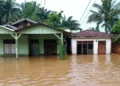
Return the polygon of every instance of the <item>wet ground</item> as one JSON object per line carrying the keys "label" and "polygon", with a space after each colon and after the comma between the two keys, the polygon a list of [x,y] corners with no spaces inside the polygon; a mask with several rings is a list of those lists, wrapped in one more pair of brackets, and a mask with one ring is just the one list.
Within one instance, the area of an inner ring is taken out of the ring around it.
{"label": "wet ground", "polygon": [[20,57],[19,61],[14,58],[10,57],[5,58],[1,57],[0,60],[0,86],[120,86],[120,55],[118,54],[113,54],[111,55],[68,55],[68,59],[64,60],[60,60],[56,57],[55,56],[51,57],[52,56],[40,57],[34,57],[30,58],[26,57]]}

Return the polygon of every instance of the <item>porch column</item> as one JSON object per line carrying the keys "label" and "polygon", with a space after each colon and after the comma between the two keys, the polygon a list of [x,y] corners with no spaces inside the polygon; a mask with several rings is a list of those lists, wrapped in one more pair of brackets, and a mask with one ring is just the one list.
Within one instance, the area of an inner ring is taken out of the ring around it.
{"label": "porch column", "polygon": [[111,39],[107,39],[106,42],[106,54],[110,54],[111,52]]}
{"label": "porch column", "polygon": [[18,60],[19,59],[18,56],[18,41],[19,37],[23,34],[19,34],[19,36],[16,32],[15,34],[11,34],[14,39],[15,39],[16,47],[16,59]]}
{"label": "porch column", "polygon": [[61,33],[61,40],[63,46],[63,33]]}
{"label": "porch column", "polygon": [[98,41],[99,40],[95,39],[93,45],[93,54],[98,54]]}
{"label": "porch column", "polygon": [[71,42],[71,46],[72,54],[77,54],[77,41],[74,39],[72,39]]}
{"label": "porch column", "polygon": [[16,47],[16,59],[20,59],[18,57],[18,39],[15,39]]}

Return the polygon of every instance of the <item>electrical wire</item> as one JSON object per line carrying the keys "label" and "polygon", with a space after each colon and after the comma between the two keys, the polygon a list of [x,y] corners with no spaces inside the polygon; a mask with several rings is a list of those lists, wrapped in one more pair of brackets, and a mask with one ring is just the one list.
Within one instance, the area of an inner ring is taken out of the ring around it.
{"label": "electrical wire", "polygon": [[92,0],[90,0],[88,4],[87,5],[87,6],[84,11],[79,21],[80,23],[84,15],[90,4]]}
{"label": "electrical wire", "polygon": [[[87,14],[84,18],[81,24],[82,25],[87,17],[89,13],[93,6],[94,5],[92,5],[90,9],[87,13]],[[95,4],[96,0],[94,0],[94,3],[93,4]]]}

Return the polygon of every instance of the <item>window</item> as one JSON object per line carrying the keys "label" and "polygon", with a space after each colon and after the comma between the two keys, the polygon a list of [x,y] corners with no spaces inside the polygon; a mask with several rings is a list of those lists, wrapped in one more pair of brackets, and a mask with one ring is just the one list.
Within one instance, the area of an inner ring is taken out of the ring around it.
{"label": "window", "polygon": [[15,40],[4,40],[4,53],[7,54],[15,54]]}

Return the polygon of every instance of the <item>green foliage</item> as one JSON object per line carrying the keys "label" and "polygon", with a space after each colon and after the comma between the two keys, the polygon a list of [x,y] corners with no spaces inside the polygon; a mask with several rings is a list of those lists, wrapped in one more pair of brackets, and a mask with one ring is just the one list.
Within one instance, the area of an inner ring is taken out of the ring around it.
{"label": "green foliage", "polygon": [[50,12],[52,13],[48,15],[48,21],[47,19],[48,24],[49,24],[54,27],[58,27],[57,28],[61,27],[61,25],[62,15],[63,11],[59,12],[58,13],[56,12]]}
{"label": "green foliage", "polygon": [[118,22],[113,26],[112,33],[116,34],[120,34],[120,20],[118,20]]}
{"label": "green foliage", "polygon": [[59,54],[58,54],[60,59],[65,59],[67,55],[65,47],[60,40],[59,47]]}
{"label": "green foliage", "polygon": [[120,42],[120,20],[118,20],[118,22],[113,26],[112,33],[115,34],[116,34],[116,36],[113,40],[113,42]]}
{"label": "green foliage", "polygon": [[116,36],[116,37],[111,40],[114,42],[120,42],[120,34],[119,34],[117,35]]}
{"label": "green foliage", "polygon": [[16,3],[15,0],[1,0],[0,3],[0,16],[1,20],[0,18],[2,24],[10,23],[15,21],[19,19],[20,17],[21,19],[21,10],[18,8],[20,7],[19,4]]}
{"label": "green foliage", "polygon": [[21,4],[22,12],[22,14],[24,18],[28,18],[32,20],[39,21],[41,19],[36,15],[40,10],[39,6],[41,5],[37,4],[37,2],[33,1],[31,2],[25,2]]}
{"label": "green foliage", "polygon": [[83,30],[79,27],[80,25],[77,20],[73,20],[72,17],[73,16],[71,16],[67,18],[64,16],[62,19],[62,26],[67,28],[71,30],[69,31],[77,30],[81,30],[79,31]]}
{"label": "green foliage", "polygon": [[112,28],[114,24],[115,24],[119,17],[120,13],[120,1],[119,3],[115,3],[115,1],[111,0],[101,0],[102,4],[103,5],[96,4],[96,3],[92,6],[98,10],[93,11],[95,10],[91,10],[91,14],[92,13],[89,17],[88,21],[89,23],[92,22],[96,22],[97,23],[97,27],[95,28],[99,28],[100,25],[105,28],[106,33],[111,33],[112,32]]}
{"label": "green foliage", "polygon": [[37,13],[37,17],[38,15],[40,19],[40,22],[46,22],[47,18],[48,20],[48,16],[51,12],[51,11],[46,9],[43,7],[39,9],[41,10]]}

